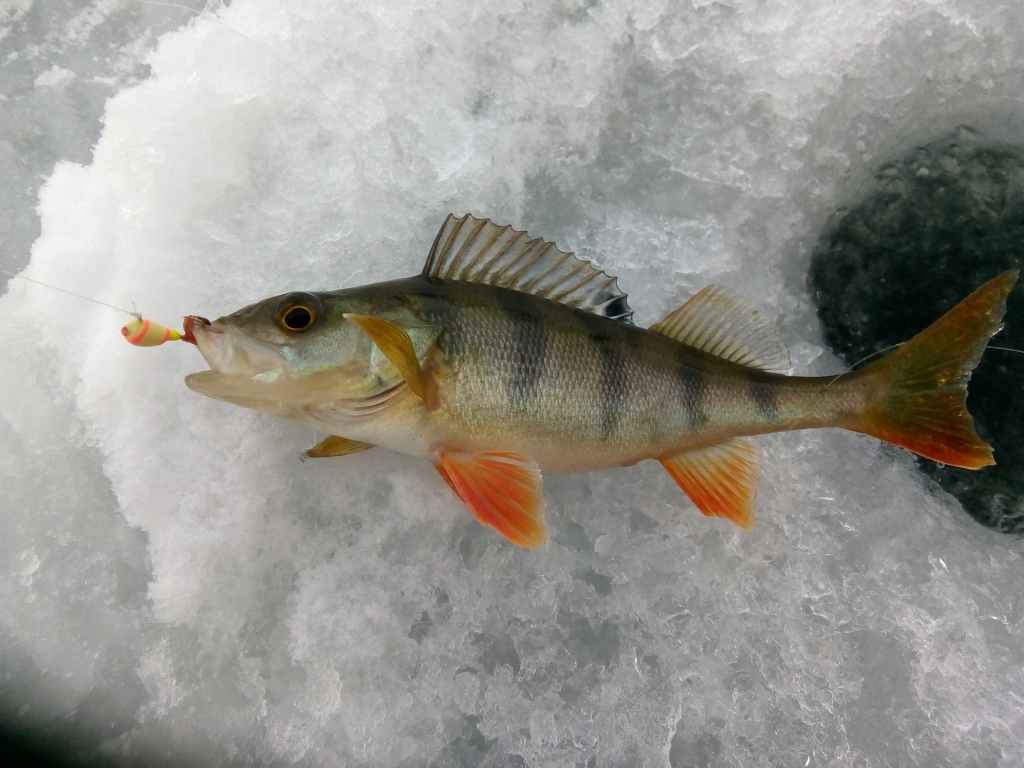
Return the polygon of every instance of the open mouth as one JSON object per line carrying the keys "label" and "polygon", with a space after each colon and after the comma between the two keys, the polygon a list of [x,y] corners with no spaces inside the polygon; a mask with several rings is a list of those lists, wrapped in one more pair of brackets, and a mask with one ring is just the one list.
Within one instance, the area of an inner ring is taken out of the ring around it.
{"label": "open mouth", "polygon": [[195,344],[211,369],[187,375],[185,382],[190,389],[204,395],[240,405],[278,413],[285,407],[300,407],[351,401],[362,403],[368,392],[366,376],[350,375],[336,367],[296,375],[292,371],[281,349],[254,338],[230,323],[222,320],[211,321],[198,316],[186,316],[183,325],[185,339]]}
{"label": "open mouth", "polygon": [[251,337],[230,324],[226,324],[219,320],[211,322],[205,318],[193,315],[185,317],[183,323],[183,339],[196,345],[212,372],[250,377],[272,377],[281,373],[285,362],[277,349]]}
{"label": "open mouth", "polygon": [[211,369],[186,376],[186,384],[190,389],[215,398],[251,407],[258,407],[262,401],[280,400],[281,394],[271,384],[280,378],[284,361],[277,350],[249,336],[231,325],[194,315],[183,318],[183,339],[195,344]]}
{"label": "open mouth", "polygon": [[182,340],[198,346],[194,333],[196,327],[207,328],[211,325],[210,321],[200,316],[190,315],[183,318],[183,333]]}
{"label": "open mouth", "polygon": [[221,373],[243,373],[251,375],[260,371],[253,371],[242,344],[230,339],[225,327],[216,322],[212,322],[202,317],[193,315],[184,317],[183,326],[183,339],[195,344],[212,370]]}

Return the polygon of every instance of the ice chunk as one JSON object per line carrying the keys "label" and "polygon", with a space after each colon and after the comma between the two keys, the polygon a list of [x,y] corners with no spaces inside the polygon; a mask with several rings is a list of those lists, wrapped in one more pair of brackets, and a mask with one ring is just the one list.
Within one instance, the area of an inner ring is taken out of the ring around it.
{"label": "ice chunk", "polygon": [[[1,663],[20,672],[6,688],[33,723],[77,729],[88,751],[173,762],[412,765],[965,764],[1022,763],[1021,542],[982,529],[915,473],[909,457],[860,435],[829,432],[767,436],[756,534],[702,518],[658,465],[546,479],[551,546],[519,551],[476,523],[428,464],[381,451],[303,464],[298,457],[322,435],[189,393],[181,378],[203,365],[187,344],[136,350],[122,341],[118,313],[14,280],[0,302]],[[1024,20],[1019,9],[971,0],[873,0],[847,5],[786,2],[539,4],[461,1],[441,4],[239,1],[164,37],[149,59],[152,77],[110,99],[91,165],[59,164],[40,194],[41,231],[25,274],[168,323],[187,313],[214,317],[281,291],[340,287],[416,273],[446,212],[485,214],[598,260],[628,292],[639,322],[654,322],[705,284],[722,283],[775,315],[799,365],[831,370],[804,281],[811,246],[826,220],[892,155],[965,123],[997,139],[1020,139]]]}

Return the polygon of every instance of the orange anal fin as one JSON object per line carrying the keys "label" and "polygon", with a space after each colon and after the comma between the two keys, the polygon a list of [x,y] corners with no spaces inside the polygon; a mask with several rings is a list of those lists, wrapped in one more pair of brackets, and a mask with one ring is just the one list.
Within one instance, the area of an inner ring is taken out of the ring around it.
{"label": "orange anal fin", "polygon": [[544,518],[545,503],[543,498],[541,473],[535,462],[527,457],[509,452],[485,452],[481,453],[441,453],[437,470],[470,508],[480,523],[493,527],[511,542],[524,547],[539,547],[547,543],[548,536]]}
{"label": "orange anal fin", "polygon": [[760,448],[750,441],[735,438],[722,443],[687,452],[660,460],[674,480],[704,515],[727,518],[746,530],[752,530],[756,525],[754,506],[759,479],[762,456]]}
{"label": "orange anal fin", "polygon": [[428,410],[435,410],[439,404],[436,382],[433,376],[422,368],[409,335],[404,328],[388,320],[373,316],[347,313],[343,316],[365,332],[395,367],[414,393],[422,399]]}
{"label": "orange anal fin", "polygon": [[349,455],[371,449],[375,445],[368,443],[352,440],[339,436],[331,435],[303,454],[304,457],[313,458],[322,458]]}

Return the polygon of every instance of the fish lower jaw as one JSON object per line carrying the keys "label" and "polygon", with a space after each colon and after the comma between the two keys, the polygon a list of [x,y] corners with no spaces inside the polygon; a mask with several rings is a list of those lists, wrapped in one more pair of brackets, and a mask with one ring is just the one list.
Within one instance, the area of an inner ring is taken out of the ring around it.
{"label": "fish lower jaw", "polygon": [[192,336],[198,349],[209,366],[211,371],[224,374],[235,373],[226,369],[225,360],[226,356],[223,348],[225,339],[222,329],[214,328],[208,321],[204,323],[198,322],[186,323],[186,333]]}
{"label": "fish lower jaw", "polygon": [[276,351],[255,348],[243,338],[239,338],[228,329],[219,328],[216,323],[204,326],[197,323],[191,329],[197,347],[212,371],[221,374],[251,377],[254,381],[273,382],[286,373],[286,363]]}

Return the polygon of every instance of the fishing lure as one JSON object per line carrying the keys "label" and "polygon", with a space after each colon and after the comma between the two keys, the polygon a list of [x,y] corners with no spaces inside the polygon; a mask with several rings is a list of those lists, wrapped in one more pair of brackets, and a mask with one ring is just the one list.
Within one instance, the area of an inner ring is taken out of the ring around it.
{"label": "fishing lure", "polygon": [[197,321],[208,324],[208,320],[194,316],[188,316],[184,318],[183,333],[143,318],[139,313],[132,313],[133,319],[122,327],[121,332],[128,342],[136,346],[145,347],[158,346],[166,342],[179,340],[196,345],[193,329]]}
{"label": "fishing lure", "polygon": [[122,327],[121,332],[127,341],[135,346],[146,347],[158,346],[168,341],[183,340],[183,335],[177,331],[144,318],[140,314],[135,314],[132,319]]}
{"label": "fishing lure", "polygon": [[191,333],[191,325],[198,317],[185,317],[184,334],[144,318],[137,312],[131,312],[122,308],[67,289],[0,268],[0,272],[11,277],[76,297],[80,299],[130,315],[134,318],[121,328],[122,335],[133,345],[144,347],[158,346],[168,341],[184,340],[195,345],[195,340]]}

